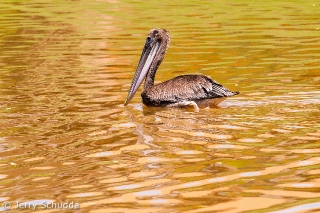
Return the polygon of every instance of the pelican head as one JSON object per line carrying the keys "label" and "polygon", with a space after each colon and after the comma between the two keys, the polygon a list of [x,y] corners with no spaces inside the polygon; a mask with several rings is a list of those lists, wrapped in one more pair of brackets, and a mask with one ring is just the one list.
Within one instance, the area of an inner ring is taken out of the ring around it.
{"label": "pelican head", "polygon": [[149,31],[137,68],[132,81],[130,89],[128,93],[125,103],[126,106],[133,97],[147,75],[153,75],[152,82],[147,82],[153,85],[154,76],[157,69],[163,59],[165,53],[168,47],[170,39],[169,34],[166,30],[162,29],[153,29]]}

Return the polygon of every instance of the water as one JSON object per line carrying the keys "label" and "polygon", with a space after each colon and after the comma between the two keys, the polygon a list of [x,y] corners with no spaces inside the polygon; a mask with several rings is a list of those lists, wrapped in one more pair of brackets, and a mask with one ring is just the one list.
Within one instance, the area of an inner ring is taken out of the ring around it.
{"label": "water", "polygon": [[[0,2],[0,177],[0,204],[10,202],[12,210],[17,212],[37,206],[37,212],[60,211],[57,207],[49,204],[67,204],[65,208],[73,212],[275,212],[320,212],[319,200],[320,178],[320,126],[319,122],[320,86],[320,13],[318,1],[300,1],[260,2],[240,1],[234,3],[219,1],[132,1],[43,1],[39,0],[23,1]],[[138,93],[128,106],[123,106],[148,30],[157,27],[166,28],[171,33],[171,43],[163,63],[157,73],[156,81],[160,82],[178,75],[192,73],[209,75],[232,90],[238,90],[242,93],[221,103],[220,108],[204,109],[199,112],[183,109],[168,109],[148,108],[143,106]],[[80,209],[69,205],[79,203]]]}

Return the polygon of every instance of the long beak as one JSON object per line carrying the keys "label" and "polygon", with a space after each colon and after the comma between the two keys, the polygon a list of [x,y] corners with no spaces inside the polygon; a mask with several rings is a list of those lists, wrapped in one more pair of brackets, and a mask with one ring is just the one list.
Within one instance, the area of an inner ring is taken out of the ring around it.
{"label": "long beak", "polygon": [[142,83],[148,72],[153,61],[160,46],[160,43],[155,40],[153,40],[149,42],[147,41],[143,49],[140,59],[139,63],[132,81],[130,89],[128,93],[125,103],[126,106],[133,97]]}

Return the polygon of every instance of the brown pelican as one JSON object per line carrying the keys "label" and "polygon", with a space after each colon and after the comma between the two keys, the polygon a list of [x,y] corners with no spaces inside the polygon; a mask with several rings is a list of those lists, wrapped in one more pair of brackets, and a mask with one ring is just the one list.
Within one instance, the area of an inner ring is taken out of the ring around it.
{"label": "brown pelican", "polygon": [[239,94],[239,92],[233,92],[223,86],[208,76],[202,75],[185,75],[179,76],[167,81],[154,85],[154,80],[156,72],[164,57],[169,45],[170,39],[168,31],[161,29],[152,29],[149,33],[144,46],[141,57],[132,82],[125,104],[126,106],[133,97],[144,79],[145,79],[144,87],[141,96],[144,104],[148,106],[171,107],[183,107],[192,106],[197,110],[200,108],[217,105],[227,97]]}

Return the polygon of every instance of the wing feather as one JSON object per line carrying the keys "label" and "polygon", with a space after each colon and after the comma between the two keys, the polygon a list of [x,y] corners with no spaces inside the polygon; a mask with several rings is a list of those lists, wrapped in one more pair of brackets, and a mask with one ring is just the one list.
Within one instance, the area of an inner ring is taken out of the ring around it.
{"label": "wing feather", "polygon": [[164,82],[156,85],[149,90],[145,91],[141,94],[143,99],[144,103],[148,105],[160,105],[179,102],[180,101],[194,101],[204,99],[208,99],[226,97],[232,96],[238,94],[238,92],[232,92],[208,76],[200,75],[183,75]]}

